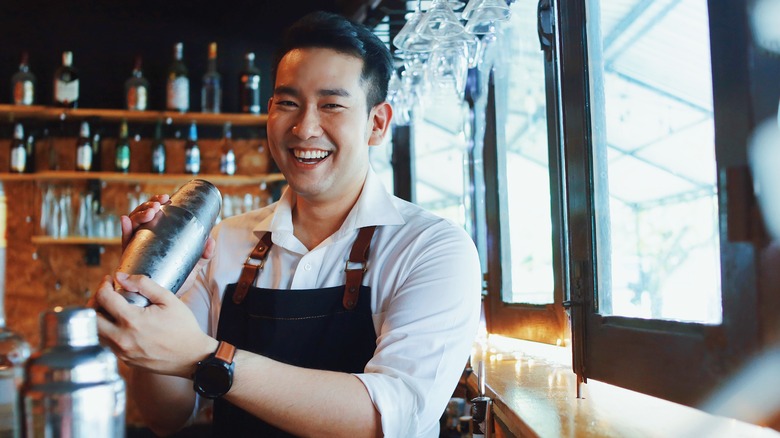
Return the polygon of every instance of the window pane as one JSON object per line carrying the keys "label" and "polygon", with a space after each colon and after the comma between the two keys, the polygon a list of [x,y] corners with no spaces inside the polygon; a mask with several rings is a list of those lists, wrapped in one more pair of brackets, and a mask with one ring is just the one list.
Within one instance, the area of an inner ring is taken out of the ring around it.
{"label": "window pane", "polygon": [[499,120],[499,139],[504,138],[498,154],[498,165],[503,166],[507,181],[507,193],[500,195],[501,215],[508,218],[508,226],[501,230],[502,245],[510,247],[510,260],[503,260],[503,277],[511,276],[511,281],[504,281],[505,286],[511,284],[511,290],[504,290],[503,301],[512,303],[545,304],[554,303],[554,282],[552,262],[552,238],[550,180],[548,160],[549,149],[547,131],[544,55],[539,46],[536,22],[536,3],[526,1],[513,3],[510,21],[505,24],[499,37],[500,51],[495,57],[497,63],[495,75],[497,108]]}
{"label": "window pane", "polygon": [[588,0],[588,30],[596,210],[598,293],[599,314],[717,324],[721,322],[719,235],[707,0],[609,1]]}
{"label": "window pane", "polygon": [[414,122],[414,189],[415,202],[426,209],[465,227],[467,215],[466,208],[468,203],[464,196],[466,166],[464,163],[466,147],[466,139],[464,131],[466,105],[452,93],[441,93],[434,95],[426,95],[422,116],[418,115]]}

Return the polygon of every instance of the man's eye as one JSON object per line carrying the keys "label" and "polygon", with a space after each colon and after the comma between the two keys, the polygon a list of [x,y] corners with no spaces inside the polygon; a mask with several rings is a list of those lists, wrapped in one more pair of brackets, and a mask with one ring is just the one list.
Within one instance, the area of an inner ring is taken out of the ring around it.
{"label": "man's eye", "polygon": [[275,104],[279,106],[294,106],[296,105],[295,102],[287,100],[280,100],[275,102]]}
{"label": "man's eye", "polygon": [[343,106],[335,103],[327,103],[329,104],[324,104],[323,107],[327,109],[331,109],[344,108]]}

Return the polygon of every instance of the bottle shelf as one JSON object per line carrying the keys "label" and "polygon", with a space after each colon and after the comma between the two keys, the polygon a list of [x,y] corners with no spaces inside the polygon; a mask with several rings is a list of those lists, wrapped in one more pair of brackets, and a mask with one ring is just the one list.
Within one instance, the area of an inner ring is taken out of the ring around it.
{"label": "bottle shelf", "polygon": [[119,245],[121,244],[121,238],[77,237],[79,236],[65,237],[37,236],[31,236],[31,242],[36,245],[98,245],[102,246]]}
{"label": "bottle shelf", "polygon": [[264,127],[267,120],[267,114],[223,113],[215,114],[209,113],[162,111],[136,111],[109,109],[76,109],[60,108],[36,105],[32,106],[24,106],[0,104],[0,116],[10,123],[23,119],[56,120],[70,120],[99,119],[105,121],[118,122],[125,118],[130,123],[155,123],[160,120],[167,124],[187,124],[195,122],[199,125],[222,125],[228,121],[234,126],[253,126]]}
{"label": "bottle shelf", "polygon": [[165,184],[181,184],[194,179],[204,179],[218,186],[237,186],[259,184],[267,184],[284,181],[284,176],[280,173],[273,173],[257,175],[238,175],[202,174],[197,175],[185,174],[124,173],[116,172],[91,172],[69,171],[46,171],[26,174],[4,173],[0,174],[0,181],[29,181],[44,182],[86,180],[99,180],[109,182]]}

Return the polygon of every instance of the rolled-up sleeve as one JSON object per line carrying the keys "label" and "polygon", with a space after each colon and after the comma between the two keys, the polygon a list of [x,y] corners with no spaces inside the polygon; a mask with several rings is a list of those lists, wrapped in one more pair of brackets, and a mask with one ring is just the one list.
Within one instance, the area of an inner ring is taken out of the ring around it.
{"label": "rolled-up sleeve", "polygon": [[386,287],[396,288],[381,312],[374,315],[377,332],[377,348],[364,373],[356,375],[364,384],[381,416],[384,435],[388,437],[438,437],[438,422],[466,364],[478,328],[481,291],[481,272],[479,260],[474,244],[464,231],[443,221],[403,243],[403,251],[394,255],[396,268],[387,271]]}

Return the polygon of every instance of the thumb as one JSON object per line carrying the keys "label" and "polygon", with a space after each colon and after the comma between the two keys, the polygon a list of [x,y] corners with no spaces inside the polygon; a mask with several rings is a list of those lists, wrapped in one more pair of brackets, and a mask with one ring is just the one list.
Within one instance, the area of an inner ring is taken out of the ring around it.
{"label": "thumb", "polygon": [[147,298],[152,304],[165,306],[173,300],[177,300],[174,294],[170,291],[162,287],[147,276],[138,274],[132,275],[121,272],[116,272],[114,277],[117,284],[124,290],[130,292],[136,292]]}

